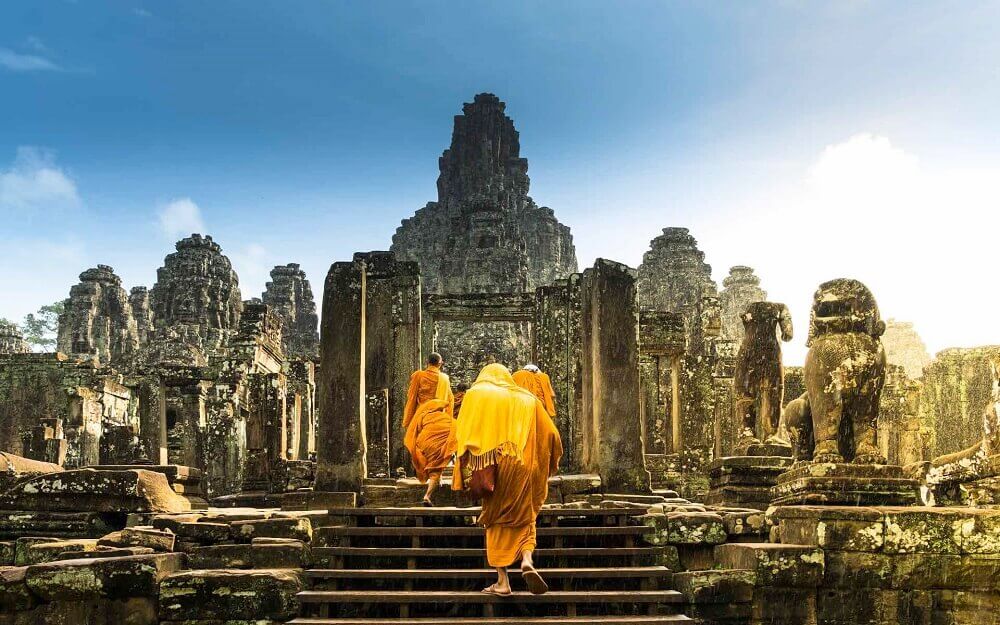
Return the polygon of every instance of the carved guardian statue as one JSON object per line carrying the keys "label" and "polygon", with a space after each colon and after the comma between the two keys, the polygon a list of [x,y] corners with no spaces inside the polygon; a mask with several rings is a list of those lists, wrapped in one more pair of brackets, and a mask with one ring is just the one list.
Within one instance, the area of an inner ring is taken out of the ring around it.
{"label": "carved guardian statue", "polygon": [[780,329],[782,342],[791,340],[793,332],[790,312],[784,304],[771,302],[756,302],[748,305],[741,317],[744,329],[744,337],[736,358],[734,377],[734,409],[736,422],[742,424],[742,434],[738,449],[745,454],[750,446],[759,443],[758,430],[767,443],[788,446],[778,436],[784,385],[784,372],[782,364],[781,349],[776,330]]}
{"label": "carved guardian statue", "polygon": [[880,338],[885,329],[876,301],[870,290],[858,280],[836,279],[820,285],[814,296],[807,344],[809,348],[804,369],[805,383],[812,420],[815,445],[813,461],[841,463],[849,460],[859,464],[885,464],[878,448],[876,424],[879,410],[879,400],[884,383],[886,359]]}

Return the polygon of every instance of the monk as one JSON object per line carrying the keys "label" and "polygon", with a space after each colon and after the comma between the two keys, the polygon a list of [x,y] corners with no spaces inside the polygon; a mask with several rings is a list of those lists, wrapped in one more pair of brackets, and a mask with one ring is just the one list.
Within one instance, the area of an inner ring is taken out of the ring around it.
{"label": "monk", "polygon": [[459,413],[466,392],[469,388],[469,385],[465,383],[459,383],[456,387],[454,395],[454,410],[456,418]]}
{"label": "monk", "polygon": [[434,352],[429,355],[426,369],[415,371],[411,376],[403,422],[405,433],[404,444],[410,453],[413,466],[419,480],[428,486],[422,502],[426,506],[433,506],[431,497],[439,485],[442,472],[450,462],[454,451],[454,397],[451,390],[449,377],[440,370],[444,363],[440,354]]}
{"label": "monk", "polygon": [[536,546],[536,518],[547,496],[548,478],[556,472],[562,452],[562,445],[556,428],[541,402],[532,394],[516,384],[508,369],[500,364],[490,364],[485,367],[465,396],[456,429],[456,463],[453,485],[454,490],[466,489],[474,482],[490,482],[482,476],[492,472],[494,488],[483,496],[479,524],[485,527],[488,564],[497,570],[498,580],[482,592],[503,596],[512,594],[506,567],[520,559],[522,576],[532,594],[543,594],[548,587],[534,566],[532,556]]}
{"label": "monk", "polygon": [[550,417],[555,417],[556,411],[554,397],[554,392],[549,376],[543,372],[534,364],[527,364],[520,370],[516,372],[512,376],[516,384],[534,394],[542,403]]}

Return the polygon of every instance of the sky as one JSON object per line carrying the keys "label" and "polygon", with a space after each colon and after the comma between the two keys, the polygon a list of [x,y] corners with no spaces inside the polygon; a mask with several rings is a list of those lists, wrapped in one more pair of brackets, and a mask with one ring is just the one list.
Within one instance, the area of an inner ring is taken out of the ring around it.
{"label": "sky", "polygon": [[174,241],[194,231],[211,234],[235,264],[244,297],[259,296],[272,265],[300,262],[318,294],[329,264],[363,250],[387,249],[398,222],[436,196],[437,158],[449,142],[453,117],[476,93],[490,91],[502,98],[521,135],[521,155],[529,159],[532,197],[572,228],[581,269],[602,256],[637,266],[651,239],[667,226],[690,227],[719,283],[736,263],[754,266],[770,299],[790,305],[798,335],[786,348],[786,363],[802,362],[810,301],[817,284],[836,277],[859,278],[874,291],[884,317],[912,321],[932,353],[944,348],[1000,343],[1000,291],[992,281],[1000,219],[1000,2],[847,1],[827,3],[792,0],[746,3],[660,1],[485,2],[127,1],[8,0],[0,4],[0,318],[18,319],[42,305],[64,298],[82,270],[100,263],[112,265],[126,286],[150,285]]}

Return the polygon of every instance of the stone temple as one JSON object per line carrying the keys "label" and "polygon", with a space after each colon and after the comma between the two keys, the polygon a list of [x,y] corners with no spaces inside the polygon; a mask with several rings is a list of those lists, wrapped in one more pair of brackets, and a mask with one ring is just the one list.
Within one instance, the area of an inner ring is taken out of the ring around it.
{"label": "stone temple", "polygon": [[[810,319],[792,319],[785,304],[766,300],[768,278],[741,264],[717,281],[705,251],[686,227],[666,227],[651,242],[638,268],[602,258],[580,272],[569,228],[532,200],[518,133],[497,96],[480,93],[455,118],[451,144],[439,159],[438,198],[404,220],[383,250],[365,250],[333,261],[315,297],[307,274],[294,261],[274,267],[263,294],[246,294],[220,242],[192,233],[166,254],[153,285],[125,285],[109,264],[85,269],[67,290],[54,353],[33,352],[16,324],[0,323],[0,624],[259,625],[432,625],[645,624],[764,625],[984,625],[1000,621],[1000,346],[947,349],[930,358],[913,325],[884,319],[875,294],[857,280],[834,277],[816,287]],[[401,435],[408,378],[433,349],[443,353],[453,380],[469,382],[484,362],[535,363],[551,376],[564,455],[539,517],[536,561],[551,584],[548,594],[528,595],[514,570],[514,598],[479,593],[487,577],[477,503],[461,492],[439,491],[439,507],[425,508]],[[809,338],[805,366],[785,366],[780,349],[793,333]]]}

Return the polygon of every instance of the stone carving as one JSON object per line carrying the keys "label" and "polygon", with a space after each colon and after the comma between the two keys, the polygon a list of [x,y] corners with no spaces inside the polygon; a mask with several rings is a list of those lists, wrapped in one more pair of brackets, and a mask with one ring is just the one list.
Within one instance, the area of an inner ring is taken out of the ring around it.
{"label": "stone carving", "polygon": [[760,288],[760,278],[754,274],[754,270],[749,266],[738,265],[730,268],[730,273],[722,282],[724,288],[719,295],[720,304],[722,308],[722,337],[740,344],[743,339],[744,332],[742,314],[750,303],[765,301],[767,297],[766,292]]}
{"label": "stone carving", "polygon": [[982,422],[983,432],[982,440],[973,445],[955,453],[943,455],[934,458],[931,464],[935,467],[939,467],[973,459],[978,456],[992,456],[1000,454],[1000,376],[998,372],[1000,365],[997,360],[990,360],[989,364],[992,381],[990,400],[984,409]]}
{"label": "stone carving", "polygon": [[193,235],[176,243],[176,251],[166,256],[163,267],[157,269],[157,281],[150,293],[154,323],[158,334],[167,331],[175,333],[185,341],[208,353],[216,352],[237,329],[242,306],[238,278],[228,258],[222,254],[221,247],[209,236]]}
{"label": "stone carving", "polygon": [[769,302],[756,302],[748,305],[742,315],[744,338],[737,354],[733,381],[735,422],[742,424],[742,439],[739,447],[742,453],[748,453],[749,446],[759,443],[762,437],[769,444],[786,444],[779,437],[779,422],[783,400],[784,378],[780,343],[776,334],[776,327],[780,329],[782,342],[791,340],[793,331],[790,312],[784,304]]}
{"label": "stone carving", "polygon": [[19,328],[16,324],[0,319],[0,354],[11,354],[30,353],[31,349],[29,345],[24,339],[22,334]]}
{"label": "stone carving", "polygon": [[153,319],[148,288],[141,286],[135,286],[130,291],[129,299],[132,309],[132,313],[135,320],[138,338],[140,346],[145,345],[148,341],[154,330]]}
{"label": "stone carving", "polygon": [[913,379],[923,376],[923,368],[932,361],[920,336],[916,332],[912,323],[887,319],[886,324],[886,330],[882,340],[886,353],[887,363],[893,365],[899,365],[903,367],[907,376]]}
{"label": "stone carving", "polygon": [[812,460],[815,443],[813,433],[812,415],[810,410],[808,393],[802,393],[801,395],[787,403],[781,414],[781,421],[788,435],[792,450],[792,456],[795,462]]}
{"label": "stone carving", "polygon": [[684,313],[689,313],[695,309],[704,295],[716,295],[717,287],[711,277],[711,267],[704,262],[705,254],[697,248],[697,242],[689,233],[688,228],[671,227],[663,229],[662,234],[651,241],[651,248],[644,254],[642,263],[638,269],[638,290],[641,306],[650,309]]}
{"label": "stone carving", "polygon": [[317,359],[319,348],[318,317],[310,283],[298,264],[291,263],[287,265],[274,267],[270,272],[271,280],[266,283],[266,289],[262,296],[262,300],[282,321],[282,332],[284,353],[291,359]]}
{"label": "stone carving", "polygon": [[128,294],[121,285],[121,281],[111,266],[99,265],[80,273],[80,283],[71,287],[69,299],[65,300],[64,311],[59,317],[57,349],[63,353],[96,358],[99,362],[116,363],[131,355],[139,345],[137,328]]}
{"label": "stone carving", "polygon": [[884,382],[886,359],[880,338],[885,328],[875,299],[870,290],[858,280],[837,279],[821,284],[815,294],[811,315],[804,374],[815,442],[813,461],[841,463],[847,460],[859,464],[884,464],[877,443],[877,422],[880,396]]}

